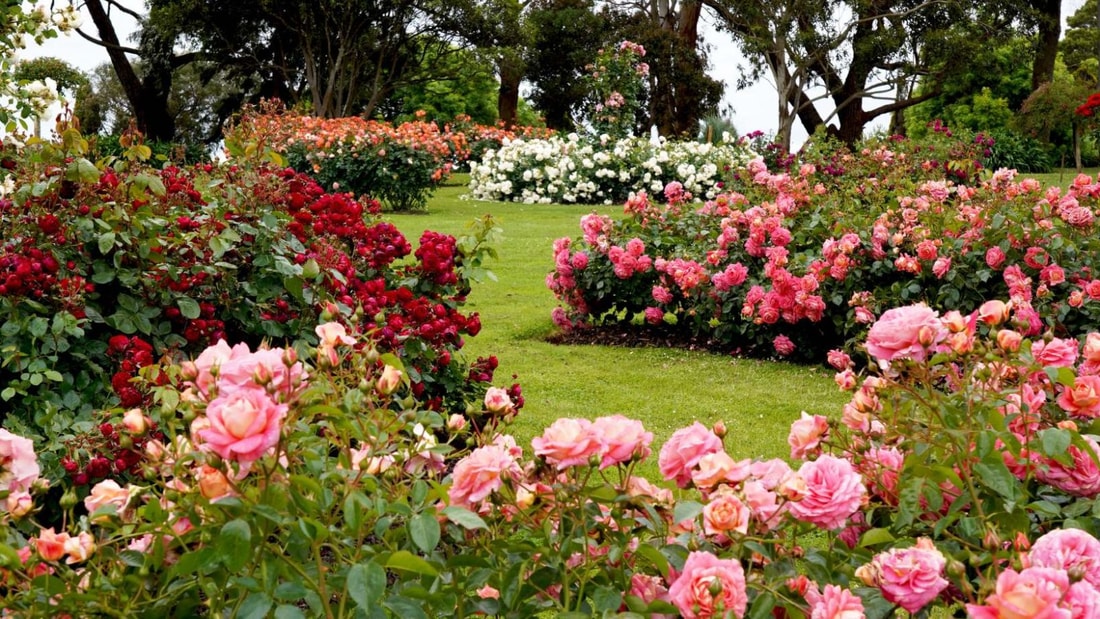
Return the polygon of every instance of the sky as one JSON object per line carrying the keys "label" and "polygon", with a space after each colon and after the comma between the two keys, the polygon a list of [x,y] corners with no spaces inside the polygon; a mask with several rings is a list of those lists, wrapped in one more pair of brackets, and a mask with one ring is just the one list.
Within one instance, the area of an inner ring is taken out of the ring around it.
{"label": "sky", "polygon": [[[712,45],[710,75],[724,82],[726,86],[724,98],[720,107],[722,111],[732,110],[732,121],[740,134],[760,130],[773,135],[777,129],[776,114],[777,99],[774,87],[768,80],[762,80],[743,90],[737,90],[738,68],[745,60],[728,35],[717,32],[706,13],[701,33],[706,41]],[[45,45],[25,50],[21,57],[56,56],[87,72],[108,60],[105,50],[82,39],[79,35],[73,33],[48,41]],[[133,20],[124,15],[119,15],[116,24],[121,40],[135,28]],[[1066,17],[1077,11],[1085,0],[1062,0],[1063,26]],[[797,148],[807,137],[800,124],[796,123],[791,143]],[[139,0],[128,0],[125,4],[140,11],[145,4]],[[871,129],[885,127],[889,119],[884,117],[871,125]],[[89,18],[85,17],[85,30],[94,31]],[[818,108],[824,113],[831,112],[822,105]]]}

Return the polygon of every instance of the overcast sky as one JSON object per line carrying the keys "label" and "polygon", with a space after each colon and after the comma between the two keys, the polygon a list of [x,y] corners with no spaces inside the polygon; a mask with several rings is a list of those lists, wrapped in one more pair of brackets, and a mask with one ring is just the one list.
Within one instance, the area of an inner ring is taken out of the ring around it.
{"label": "overcast sky", "polygon": [[[776,131],[776,95],[773,85],[767,81],[761,81],[744,90],[737,90],[738,64],[744,64],[744,58],[732,43],[728,34],[716,33],[705,12],[704,26],[701,30],[705,40],[712,45],[710,74],[725,83],[726,88],[721,110],[733,109],[732,119],[740,134],[758,130],[771,134]],[[49,41],[41,47],[26,50],[23,57],[55,56],[63,59],[84,71],[89,71],[108,60],[105,50],[86,41],[74,33]],[[116,23],[121,39],[135,28],[133,21],[124,15],[118,15]],[[1079,9],[1085,0],[1062,0],[1063,12],[1063,21]],[[799,144],[807,137],[800,124],[795,124],[794,145]],[[142,10],[144,3],[139,0],[130,0],[127,4]],[[884,127],[888,122],[888,118],[882,118],[872,127]],[[85,29],[94,31],[89,18],[85,17]],[[821,106],[822,113],[830,111]]]}

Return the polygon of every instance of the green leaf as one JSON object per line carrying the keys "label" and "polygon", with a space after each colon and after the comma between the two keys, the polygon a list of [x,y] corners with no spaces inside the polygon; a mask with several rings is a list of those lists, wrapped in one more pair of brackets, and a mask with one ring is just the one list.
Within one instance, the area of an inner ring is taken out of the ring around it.
{"label": "green leaf", "polygon": [[236,615],[240,619],[264,619],[267,615],[273,603],[272,599],[264,593],[258,592],[254,592],[249,595],[241,605]]}
{"label": "green leaf", "polygon": [[200,317],[201,313],[200,303],[188,297],[179,297],[176,302],[182,316],[190,320],[194,320]]}
{"label": "green leaf", "polygon": [[974,470],[981,484],[993,490],[1004,498],[1011,500],[1015,498],[1017,482],[1015,478],[1003,463],[980,462],[974,465]]}
{"label": "green leaf", "polygon": [[386,582],[386,574],[384,569],[376,563],[370,562],[353,565],[349,570],[347,578],[347,587],[349,596],[361,608],[367,609],[377,605],[385,592]]}
{"label": "green leaf", "polygon": [[866,547],[873,546],[894,541],[896,539],[887,528],[875,528],[867,531],[862,535],[859,544],[860,547]]}
{"label": "green leaf", "polygon": [[384,606],[390,610],[398,617],[405,619],[428,619],[428,615],[424,611],[421,604],[413,600],[407,598],[394,596],[389,598],[384,602]]}
{"label": "green leaf", "polygon": [[221,528],[219,536],[216,542],[216,546],[224,564],[230,572],[236,572],[243,568],[251,557],[251,531],[247,522],[239,519],[235,519],[227,523]]}
{"label": "green leaf", "polygon": [[97,243],[100,253],[107,254],[115,246],[116,236],[113,231],[108,231],[99,236]]}
{"label": "green leaf", "polygon": [[410,520],[408,526],[411,538],[414,544],[423,552],[428,553],[435,549],[440,540],[441,535],[441,531],[439,523],[435,516],[431,514],[423,513],[415,516]]}
{"label": "green leaf", "polygon": [[468,530],[483,529],[487,528],[485,521],[477,514],[471,511],[461,507],[452,505],[445,508],[441,512],[448,520],[457,524]]}
{"label": "green leaf", "polygon": [[435,576],[439,573],[434,567],[425,560],[405,550],[400,550],[390,556],[385,565],[386,568],[398,570],[431,576]]}
{"label": "green leaf", "polygon": [[282,604],[276,608],[274,615],[275,619],[305,619],[305,614],[297,606],[286,604]]}
{"label": "green leaf", "polygon": [[1041,444],[1042,451],[1045,456],[1052,457],[1056,457],[1066,453],[1072,441],[1072,436],[1068,430],[1059,428],[1048,428],[1040,432]]}
{"label": "green leaf", "polygon": [[768,592],[761,592],[754,600],[748,614],[749,619],[763,619],[771,617],[776,601],[774,596]]}
{"label": "green leaf", "polygon": [[688,520],[694,520],[698,515],[702,513],[704,506],[698,502],[690,501],[683,501],[676,504],[673,515],[673,523],[679,523]]}
{"label": "green leaf", "polygon": [[598,586],[592,593],[592,603],[596,612],[610,612],[618,610],[622,606],[623,600],[623,596],[621,592],[615,589],[604,586]]}

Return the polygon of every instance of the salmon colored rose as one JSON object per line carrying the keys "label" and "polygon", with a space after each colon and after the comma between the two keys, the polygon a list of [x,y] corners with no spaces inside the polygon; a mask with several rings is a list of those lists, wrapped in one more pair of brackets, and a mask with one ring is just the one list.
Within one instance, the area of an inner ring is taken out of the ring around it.
{"label": "salmon colored rose", "polygon": [[692,473],[694,468],[705,455],[724,451],[721,439],[705,426],[696,421],[692,426],[675,431],[661,449],[658,460],[659,470],[666,480],[674,481],[680,488],[686,488],[692,481]]}
{"label": "salmon colored rose", "polygon": [[574,466],[586,464],[592,456],[599,456],[605,448],[599,437],[592,430],[592,422],[585,419],[560,418],[545,430],[542,436],[532,439],[532,445],[536,455],[542,456],[559,470]]}
{"label": "salmon colored rose", "polygon": [[486,498],[501,487],[506,479],[517,478],[522,474],[519,467],[511,453],[506,448],[496,445],[487,445],[476,449],[456,464],[452,474],[452,485],[448,492],[451,504],[473,509]]}
{"label": "salmon colored rose", "polygon": [[1010,568],[1002,572],[998,577],[994,594],[987,598],[984,605],[966,604],[967,615],[973,619],[999,619],[1007,617],[1014,619],[1070,619],[1074,616],[1069,609],[1058,607],[1070,585],[1067,571],[1044,567],[1031,567],[1018,572]]}
{"label": "salmon colored rose", "polygon": [[1064,388],[1057,400],[1058,405],[1071,415],[1078,417],[1093,418],[1100,417],[1100,376],[1093,375],[1075,377],[1073,386],[1069,388]]}

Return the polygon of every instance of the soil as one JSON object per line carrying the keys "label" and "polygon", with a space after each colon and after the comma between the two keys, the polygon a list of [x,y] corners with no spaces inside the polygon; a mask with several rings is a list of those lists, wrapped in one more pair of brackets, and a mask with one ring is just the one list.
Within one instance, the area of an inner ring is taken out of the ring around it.
{"label": "soil", "polygon": [[652,347],[667,348],[676,348],[690,350],[702,350],[719,353],[729,353],[728,349],[716,342],[707,338],[692,337],[680,331],[665,327],[658,327],[629,324],[613,324],[587,328],[573,329],[567,332],[560,332],[547,338],[549,343],[565,345],[593,345],[616,346],[634,348]]}

